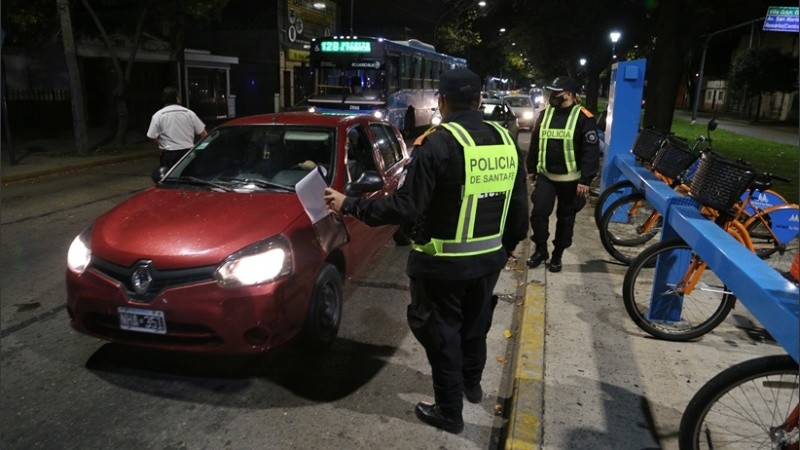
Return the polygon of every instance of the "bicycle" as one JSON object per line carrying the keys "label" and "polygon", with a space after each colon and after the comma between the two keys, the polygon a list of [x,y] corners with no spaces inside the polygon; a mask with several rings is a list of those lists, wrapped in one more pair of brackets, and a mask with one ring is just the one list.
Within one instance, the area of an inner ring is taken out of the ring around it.
{"label": "bicycle", "polygon": [[[679,238],[661,242],[647,248],[632,261],[625,275],[623,283],[623,301],[626,311],[637,326],[652,336],[671,341],[684,341],[696,338],[712,330],[725,319],[735,304],[736,298],[723,283],[685,241]],[[777,217],[764,218],[765,214],[793,214],[795,222],[800,207],[796,205],[784,205],[772,212],[759,211],[744,224],[735,219],[745,207],[741,203],[733,214],[729,212],[742,187],[703,186],[711,178],[711,183],[744,177],[750,188],[751,194],[758,183],[752,183],[753,176],[748,166],[726,161],[709,153],[703,156],[704,162],[712,161],[707,166],[712,168],[704,171],[703,163],[690,187],[690,194],[707,207],[708,215],[715,211],[725,211],[716,218],[716,223],[751,251],[758,253],[759,248],[754,245],[747,231],[756,220],[763,225],[768,223],[774,240],[769,248],[762,249],[760,256],[770,258],[770,266],[785,273],[798,251],[798,226],[787,220],[780,227],[788,233],[775,233]],[[724,171],[739,173],[735,176],[723,176]],[[738,192],[725,195],[725,190]],[[723,168],[714,170],[715,163]],[[657,272],[664,279],[656,279]],[[665,270],[658,272],[662,265]]]}
{"label": "bicycle", "polygon": [[[636,191],[627,195],[623,195],[608,206],[597,225],[602,245],[613,258],[626,265],[630,263],[660,231],[662,219],[661,214],[651,206],[643,193]],[[711,139],[700,135],[692,146],[669,135],[662,144],[652,164],[652,172],[659,179],[669,185],[679,193],[687,194],[690,188],[682,181],[696,164],[700,153],[697,148],[702,143]],[[710,151],[710,146],[703,151]]]}
{"label": "bicycle", "polygon": [[800,381],[798,377],[798,364],[789,355],[771,355],[739,363],[721,372],[710,380],[696,393],[688,404],[682,416],[679,428],[679,446],[680,450],[725,449],[747,449],[762,448],[792,450],[800,449],[800,431],[798,427],[798,418],[800,411],[798,400]]}

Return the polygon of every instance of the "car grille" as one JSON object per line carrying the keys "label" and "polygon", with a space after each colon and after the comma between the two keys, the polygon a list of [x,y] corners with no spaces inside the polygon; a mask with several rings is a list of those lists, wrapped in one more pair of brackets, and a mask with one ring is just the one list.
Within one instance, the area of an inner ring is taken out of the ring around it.
{"label": "car grille", "polygon": [[116,316],[97,313],[88,313],[84,319],[84,324],[90,331],[114,340],[131,343],[151,343],[189,345],[198,345],[215,346],[224,344],[222,338],[208,327],[201,325],[180,323],[167,321],[166,326],[168,330],[166,334],[152,334],[123,330],[119,328],[119,321]]}
{"label": "car grille", "polygon": [[110,278],[119,282],[125,287],[127,294],[131,300],[148,303],[153,301],[158,294],[166,289],[178,286],[213,280],[214,271],[216,266],[208,266],[188,269],[170,270],[159,270],[151,265],[149,269],[152,280],[147,291],[142,294],[136,292],[132,284],[132,275],[138,267],[138,263],[128,267],[120,266],[99,258],[93,258],[90,268]]}

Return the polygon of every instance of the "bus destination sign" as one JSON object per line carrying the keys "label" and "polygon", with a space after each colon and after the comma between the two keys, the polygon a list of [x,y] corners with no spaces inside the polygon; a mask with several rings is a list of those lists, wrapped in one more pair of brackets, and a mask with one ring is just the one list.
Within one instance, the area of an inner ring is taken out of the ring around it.
{"label": "bus destination sign", "polygon": [[320,51],[323,53],[371,53],[371,42],[367,41],[358,41],[350,40],[348,41],[324,41],[320,43]]}

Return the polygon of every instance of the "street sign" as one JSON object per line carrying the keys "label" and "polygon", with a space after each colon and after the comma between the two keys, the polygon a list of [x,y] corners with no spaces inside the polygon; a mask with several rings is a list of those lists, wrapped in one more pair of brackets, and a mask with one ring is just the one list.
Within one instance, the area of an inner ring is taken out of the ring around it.
{"label": "street sign", "polygon": [[768,8],[763,27],[763,31],[795,32],[794,33],[800,32],[800,18],[799,20],[800,7],[773,6]]}

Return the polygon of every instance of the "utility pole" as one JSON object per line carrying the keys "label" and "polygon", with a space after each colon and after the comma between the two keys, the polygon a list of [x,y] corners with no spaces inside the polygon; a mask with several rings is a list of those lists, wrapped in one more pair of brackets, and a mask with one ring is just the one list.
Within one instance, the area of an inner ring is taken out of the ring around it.
{"label": "utility pole", "polygon": [[[702,84],[704,72],[704,65],[708,47],[709,40],[715,35],[735,29],[761,21],[765,20],[765,17],[753,20],[737,25],[730,27],[702,36],[706,38],[704,44],[701,60],[700,69],[695,88],[695,93],[691,119],[691,123],[694,124],[696,120],[698,108],[700,92]],[[751,44],[752,42],[752,36],[751,38]]]}

